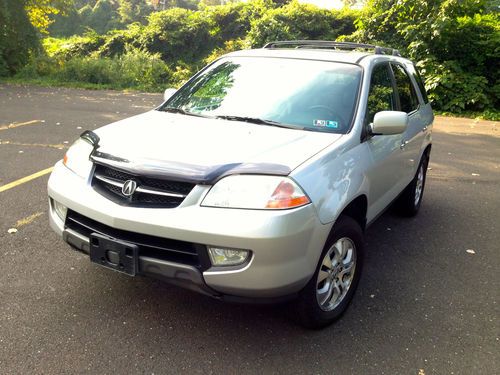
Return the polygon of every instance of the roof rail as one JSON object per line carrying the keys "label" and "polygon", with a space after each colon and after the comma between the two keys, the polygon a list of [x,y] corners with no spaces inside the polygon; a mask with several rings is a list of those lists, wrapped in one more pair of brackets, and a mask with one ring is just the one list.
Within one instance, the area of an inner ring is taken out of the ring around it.
{"label": "roof rail", "polygon": [[268,43],[262,48],[271,49],[278,48],[288,46],[295,46],[295,48],[317,48],[341,50],[342,49],[352,50],[357,49],[366,49],[373,50],[375,54],[381,54],[388,55],[401,56],[398,50],[374,45],[370,44],[365,44],[349,42],[342,42],[318,40],[290,40],[288,41],[277,41]]}

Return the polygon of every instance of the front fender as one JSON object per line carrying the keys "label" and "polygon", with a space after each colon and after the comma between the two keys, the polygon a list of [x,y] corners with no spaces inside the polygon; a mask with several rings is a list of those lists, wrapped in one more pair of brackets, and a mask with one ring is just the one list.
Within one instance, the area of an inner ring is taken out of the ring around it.
{"label": "front fender", "polygon": [[333,223],[348,204],[361,195],[368,195],[369,181],[363,172],[368,168],[372,158],[366,154],[365,147],[348,147],[348,139],[344,145],[336,145],[335,150],[325,150],[305,165],[300,166],[292,173],[292,177],[296,180],[308,195],[316,208],[318,217],[322,224]]}

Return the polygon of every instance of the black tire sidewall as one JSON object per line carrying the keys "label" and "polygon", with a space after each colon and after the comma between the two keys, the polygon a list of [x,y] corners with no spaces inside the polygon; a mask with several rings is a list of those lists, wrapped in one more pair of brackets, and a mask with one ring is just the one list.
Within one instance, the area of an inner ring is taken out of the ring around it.
{"label": "black tire sidewall", "polygon": [[[364,257],[364,244],[363,233],[358,223],[353,219],[347,216],[341,216],[333,227],[319,259],[314,273],[307,285],[299,294],[298,304],[301,323],[308,328],[321,328],[332,323],[342,315],[351,301],[357,288],[361,276]],[[345,237],[351,239],[355,245],[356,253],[356,266],[353,280],[348,292],[340,304],[330,311],[326,311],[322,310],[317,300],[316,291],[317,278],[324,256],[333,244],[339,239]]]}
{"label": "black tire sidewall", "polygon": [[[423,199],[424,192],[426,183],[426,179],[428,163],[429,159],[426,155],[424,155],[419,166],[419,169],[423,167],[423,178],[421,194],[417,205],[414,207],[418,210],[420,206]],[[417,170],[416,181],[418,178],[418,172]],[[415,184],[415,190],[416,188],[416,182]]]}
{"label": "black tire sidewall", "polygon": [[[414,177],[410,183],[405,189],[396,202],[396,208],[399,214],[410,217],[415,216],[418,212],[420,208],[424,193],[426,182],[427,167],[429,159],[425,153],[422,157],[415,174]],[[417,204],[415,204],[415,197],[418,175],[420,168],[423,168],[423,181],[421,195],[419,200]]]}
{"label": "black tire sidewall", "polygon": [[[427,155],[426,157],[425,153],[421,160],[417,169],[417,171],[411,185],[412,189],[411,190],[411,197],[413,209],[415,215],[418,211],[422,202],[425,188],[426,180],[426,176],[428,160]],[[421,194],[419,199],[417,203],[415,205],[415,197],[419,172],[421,167],[423,170],[423,178]]]}

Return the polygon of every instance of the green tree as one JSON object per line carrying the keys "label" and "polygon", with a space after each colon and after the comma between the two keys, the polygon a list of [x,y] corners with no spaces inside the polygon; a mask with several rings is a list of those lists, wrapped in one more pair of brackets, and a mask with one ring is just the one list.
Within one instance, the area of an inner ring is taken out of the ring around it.
{"label": "green tree", "polygon": [[371,0],[363,10],[361,17],[357,21],[358,30],[352,37],[359,41],[377,43],[397,48],[406,56],[417,62],[426,79],[426,86],[436,108],[441,110],[459,112],[465,110],[482,110],[489,107],[498,108],[498,94],[499,90],[498,77],[500,56],[498,47],[500,35],[500,18],[498,12],[494,12],[490,0]]}
{"label": "green tree", "polygon": [[93,9],[93,6],[90,6],[89,3],[78,10],[78,13],[83,22],[87,22],[87,20],[91,17]]}
{"label": "green tree", "polygon": [[119,5],[117,10],[122,24],[128,24],[134,22],[145,22],[147,16],[151,13],[153,9],[151,5],[144,0],[118,0]]}
{"label": "green tree", "polygon": [[251,24],[253,20],[260,18],[270,9],[266,3],[255,1],[250,2],[233,2],[220,6],[214,6],[206,7],[201,10],[202,16],[211,22],[211,28],[210,32],[218,45],[221,45],[227,41],[245,38],[251,28]]}
{"label": "green tree", "polygon": [[72,0],[19,0],[24,5],[29,18],[33,26],[38,29],[41,33],[47,33],[47,29],[53,21],[51,17],[52,16],[68,10],[72,4]]}
{"label": "green tree", "polygon": [[162,57],[165,61],[179,61],[191,63],[195,62],[210,52],[214,46],[213,39],[210,33],[210,21],[199,12],[178,8],[174,8],[167,10],[153,13],[149,18],[149,22],[142,33],[139,38],[139,43],[141,47],[153,53],[160,53]]}
{"label": "green tree", "polygon": [[119,26],[114,7],[114,3],[110,0],[98,0],[89,15],[85,20],[84,26],[87,26],[93,29],[100,34],[104,33],[115,26]]}
{"label": "green tree", "polygon": [[197,9],[200,2],[199,0],[164,0],[165,4],[164,8],[167,9],[176,7],[181,8],[195,10]]}
{"label": "green tree", "polygon": [[39,44],[35,28],[30,22],[23,2],[16,0],[0,0],[0,76],[10,75],[15,73],[28,62],[29,56],[39,49]]}
{"label": "green tree", "polygon": [[321,9],[313,5],[307,4],[302,4],[295,1],[293,1],[286,5],[267,11],[261,18],[257,19],[252,23],[252,27],[248,35],[248,39],[253,47],[260,47],[267,42],[279,40],[308,39],[319,39],[334,40],[342,35],[351,34],[354,30],[355,11],[346,10],[340,11]]}
{"label": "green tree", "polygon": [[[65,14],[59,14],[52,16],[53,22],[49,25],[48,29],[49,35],[54,36],[58,36],[67,37],[76,34],[80,33],[82,30],[82,18],[80,13],[75,7],[71,7]],[[92,12],[92,8],[90,6],[86,6],[81,9],[85,11],[84,12],[88,10],[88,13],[84,16],[87,17]]]}

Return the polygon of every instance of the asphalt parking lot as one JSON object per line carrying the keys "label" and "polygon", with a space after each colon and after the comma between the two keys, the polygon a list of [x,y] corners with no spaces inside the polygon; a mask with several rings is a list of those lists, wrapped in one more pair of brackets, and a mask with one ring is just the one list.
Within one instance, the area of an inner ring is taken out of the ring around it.
{"label": "asphalt parking lot", "polygon": [[82,131],[149,110],[161,102],[162,95],[0,85],[0,374],[114,373],[161,373],[406,374],[498,374],[500,367],[500,308],[500,123],[438,118],[435,123],[434,142],[424,201],[419,216],[405,220],[388,210],[366,233],[367,254],[364,272],[358,291],[348,311],[337,324],[320,331],[308,331],[294,324],[287,314],[286,306],[255,306],[227,304],[150,279],[127,277],[91,264],[86,257],[69,249],[48,227],[46,186],[49,168],[64,155],[65,150]]}

